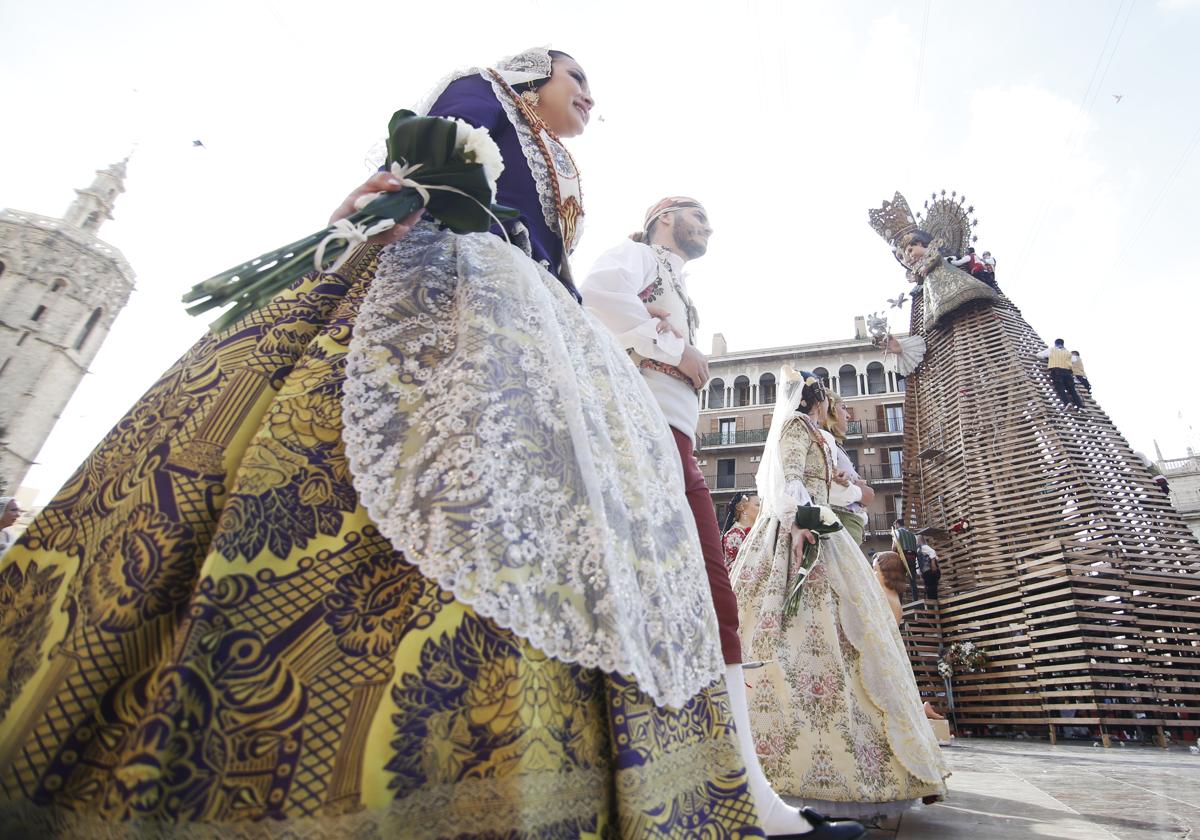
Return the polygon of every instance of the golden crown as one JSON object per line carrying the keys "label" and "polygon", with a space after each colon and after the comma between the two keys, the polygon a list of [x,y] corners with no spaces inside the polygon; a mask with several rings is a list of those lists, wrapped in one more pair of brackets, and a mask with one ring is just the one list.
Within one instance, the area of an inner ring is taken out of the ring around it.
{"label": "golden crown", "polygon": [[897,191],[891,201],[884,201],[880,208],[868,211],[870,226],[893,248],[897,246],[904,235],[918,228],[916,220],[906,200],[902,194]]}
{"label": "golden crown", "polygon": [[952,191],[948,197],[943,189],[940,193],[931,193],[931,199],[925,202],[923,214],[914,216],[904,196],[897,191],[891,201],[884,201],[880,208],[868,211],[870,225],[893,248],[901,246],[906,235],[918,229],[926,231],[935,239],[940,239],[954,254],[962,254],[976,239],[972,231],[979,221],[973,217],[975,207],[966,204],[965,196]]}
{"label": "golden crown", "polygon": [[935,239],[940,239],[952,254],[962,255],[978,239],[973,233],[974,227],[978,225],[978,219],[974,217],[975,207],[967,204],[965,195],[960,195],[955,191],[951,191],[948,197],[944,189],[939,192],[931,193],[931,198],[924,203],[924,211],[917,219],[919,227],[927,232]]}

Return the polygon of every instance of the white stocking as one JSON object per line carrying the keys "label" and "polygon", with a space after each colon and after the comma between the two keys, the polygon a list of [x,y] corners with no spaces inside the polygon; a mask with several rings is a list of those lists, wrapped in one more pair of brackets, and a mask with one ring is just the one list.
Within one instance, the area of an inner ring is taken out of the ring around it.
{"label": "white stocking", "polygon": [[748,773],[750,790],[763,828],[768,835],[808,833],[813,828],[796,808],[789,805],[774,791],[764,774],[755,747],[750,725],[745,681],[741,664],[727,665],[726,684],[740,751]]}

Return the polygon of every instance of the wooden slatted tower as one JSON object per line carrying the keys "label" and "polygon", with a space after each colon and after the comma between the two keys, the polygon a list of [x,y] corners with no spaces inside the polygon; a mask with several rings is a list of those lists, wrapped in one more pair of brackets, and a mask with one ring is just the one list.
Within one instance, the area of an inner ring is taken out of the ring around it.
{"label": "wooden slatted tower", "polygon": [[[941,602],[908,605],[908,642],[923,694],[942,689],[930,651],[931,632],[944,644],[970,639],[986,650],[991,663],[983,673],[954,675],[959,732],[978,734],[1023,730],[1060,735],[1066,725],[1105,735],[1195,740],[1200,734],[1200,545],[1116,426],[1086,390],[1083,410],[1069,412],[1057,399],[1045,365],[1036,355],[1047,346],[1003,292],[943,309],[931,324],[926,308],[944,306],[937,293],[914,293],[909,331],[926,339],[925,359],[906,379],[903,517],[913,530],[923,530],[942,560]],[[936,236],[927,263],[955,273],[933,252],[957,253],[972,240],[963,201],[942,194],[922,217],[902,221],[908,206],[900,195],[871,214],[873,226],[895,247],[919,226]],[[930,274],[921,289],[932,290]]]}

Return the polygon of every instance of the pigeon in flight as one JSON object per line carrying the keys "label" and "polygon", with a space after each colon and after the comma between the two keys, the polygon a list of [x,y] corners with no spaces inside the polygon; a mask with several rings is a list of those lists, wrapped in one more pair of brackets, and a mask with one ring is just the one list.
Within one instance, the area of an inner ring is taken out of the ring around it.
{"label": "pigeon in flight", "polygon": [[886,299],[892,308],[902,308],[907,298],[906,292],[902,292],[898,298],[894,299]]}
{"label": "pigeon in flight", "polygon": [[204,144],[201,140],[196,139],[192,141],[193,148],[206,148]]}
{"label": "pigeon in flight", "polygon": [[1124,98],[1124,94],[1111,94],[1118,105],[1123,98]]}

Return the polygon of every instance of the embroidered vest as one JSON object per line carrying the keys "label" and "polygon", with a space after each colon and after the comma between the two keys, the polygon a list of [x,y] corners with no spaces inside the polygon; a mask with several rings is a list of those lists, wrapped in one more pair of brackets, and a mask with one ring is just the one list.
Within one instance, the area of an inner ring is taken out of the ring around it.
{"label": "embroidered vest", "polygon": [[[660,246],[649,246],[654,253],[657,266],[657,274],[638,294],[644,304],[666,310],[668,314],[668,322],[683,336],[686,343],[694,345],[699,322],[697,313],[684,287],[682,277],[677,276],[669,260],[668,251]],[[630,350],[631,357],[637,365],[645,358]]]}

